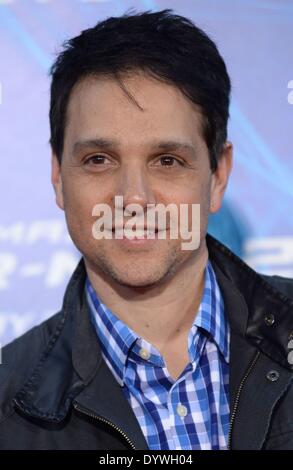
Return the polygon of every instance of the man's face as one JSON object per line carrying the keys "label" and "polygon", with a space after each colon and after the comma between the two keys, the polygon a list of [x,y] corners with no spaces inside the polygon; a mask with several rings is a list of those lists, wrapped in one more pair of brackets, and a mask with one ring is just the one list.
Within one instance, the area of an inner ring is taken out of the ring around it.
{"label": "man's face", "polygon": [[[136,73],[123,78],[123,84],[135,99],[139,106],[132,102],[115,79],[107,78],[85,78],[74,87],[69,101],[61,168],[54,154],[52,160],[52,180],[56,193],[57,203],[65,212],[69,232],[73,241],[84,257],[89,268],[119,284],[131,286],[147,286],[162,282],[178,272],[185,263],[193,262],[205,248],[205,235],[209,211],[215,212],[220,206],[230,168],[231,147],[225,149],[217,173],[211,174],[208,150],[203,136],[200,112],[177,88],[163,83],[141,73]],[[124,206],[135,203],[145,208],[150,204],[189,204],[200,204],[201,245],[195,250],[182,250],[182,238],[171,239],[167,230],[165,239],[139,240],[95,239],[92,233],[92,226],[97,218],[92,216],[93,206],[103,203],[114,209],[114,199],[116,195],[123,196]],[[162,147],[168,141],[168,147]],[[184,144],[178,147],[175,143]]]}

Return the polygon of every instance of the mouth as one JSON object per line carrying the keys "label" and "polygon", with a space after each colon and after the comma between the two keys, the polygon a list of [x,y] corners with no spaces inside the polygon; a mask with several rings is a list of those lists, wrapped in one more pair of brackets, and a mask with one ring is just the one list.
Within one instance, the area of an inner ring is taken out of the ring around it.
{"label": "mouth", "polygon": [[152,239],[156,238],[159,232],[158,228],[154,227],[135,227],[135,231],[131,228],[123,227],[114,227],[112,230],[113,235],[114,233],[114,238],[132,240],[139,240]]}

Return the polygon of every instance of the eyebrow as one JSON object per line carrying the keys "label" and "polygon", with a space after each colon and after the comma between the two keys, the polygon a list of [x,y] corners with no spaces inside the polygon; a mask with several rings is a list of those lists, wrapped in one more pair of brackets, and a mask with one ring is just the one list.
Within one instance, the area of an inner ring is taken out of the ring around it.
{"label": "eyebrow", "polygon": [[[119,147],[119,143],[116,139],[102,138],[95,138],[93,139],[88,139],[77,141],[73,146],[73,153],[76,154],[79,152],[88,148],[98,148],[108,150],[115,147]],[[187,150],[195,156],[195,149],[192,145],[185,142],[176,141],[170,140],[164,141],[151,141],[150,146],[154,148],[158,148],[165,151],[178,150]]]}

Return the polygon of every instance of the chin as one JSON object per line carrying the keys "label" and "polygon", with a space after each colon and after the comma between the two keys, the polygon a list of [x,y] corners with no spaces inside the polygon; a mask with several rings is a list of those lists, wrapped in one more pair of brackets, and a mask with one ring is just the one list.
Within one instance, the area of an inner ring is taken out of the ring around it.
{"label": "chin", "polygon": [[151,287],[159,283],[164,275],[160,273],[155,274],[155,271],[149,274],[145,272],[144,273],[132,272],[119,272],[115,271],[114,273],[112,269],[111,276],[114,280],[121,285],[133,288],[140,288]]}
{"label": "chin", "polygon": [[152,262],[148,263],[145,261],[144,263],[126,262],[121,264],[115,263],[111,263],[107,262],[99,265],[102,271],[112,279],[116,283],[122,286],[134,288],[142,288],[151,287],[161,283],[163,279],[165,279],[168,272],[168,267],[163,264],[165,263]]}
{"label": "chin", "polygon": [[125,284],[124,285],[134,289],[136,288],[139,289],[141,288],[142,289],[152,288],[156,286],[160,283],[161,279],[154,279],[148,278],[150,279],[145,279],[127,280]]}

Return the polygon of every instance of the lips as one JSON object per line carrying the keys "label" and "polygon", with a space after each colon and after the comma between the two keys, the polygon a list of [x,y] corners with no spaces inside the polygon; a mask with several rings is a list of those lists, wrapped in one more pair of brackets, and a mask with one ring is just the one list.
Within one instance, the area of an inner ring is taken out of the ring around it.
{"label": "lips", "polygon": [[158,229],[157,228],[149,227],[135,227],[134,230],[132,228],[124,227],[115,227],[112,231],[115,235],[116,237],[121,238],[136,239],[155,238],[156,234],[158,233]]}

